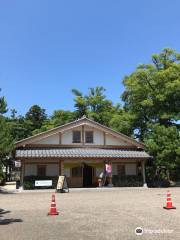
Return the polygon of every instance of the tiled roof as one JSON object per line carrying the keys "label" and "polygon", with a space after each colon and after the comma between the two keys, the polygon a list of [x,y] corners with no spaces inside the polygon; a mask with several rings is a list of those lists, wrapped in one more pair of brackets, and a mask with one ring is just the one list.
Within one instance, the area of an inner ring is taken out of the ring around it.
{"label": "tiled roof", "polygon": [[127,150],[107,149],[103,149],[83,148],[72,148],[70,149],[39,149],[33,150],[35,149],[29,150],[16,150],[16,158],[20,158],[24,157],[26,158],[31,157],[29,158],[44,157],[64,157],[75,158],[79,157],[106,158],[148,158],[150,157],[146,152],[142,151]]}

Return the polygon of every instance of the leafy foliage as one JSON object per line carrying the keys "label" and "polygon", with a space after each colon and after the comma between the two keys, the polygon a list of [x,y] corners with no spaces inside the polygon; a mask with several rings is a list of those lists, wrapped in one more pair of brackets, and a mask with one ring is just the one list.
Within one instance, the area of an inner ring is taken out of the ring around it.
{"label": "leafy foliage", "polygon": [[3,166],[6,165],[6,164],[9,159],[8,154],[12,151],[13,147],[13,140],[11,134],[10,136],[10,131],[9,126],[4,117],[2,116],[0,116],[0,149],[0,180],[4,178],[5,177],[2,170]]}
{"label": "leafy foliage", "polygon": [[164,49],[161,53],[152,55],[152,64],[143,64],[138,67],[135,72],[124,78],[125,91],[122,96],[124,103],[124,110],[133,116],[131,123],[134,135],[142,141],[146,142],[147,146],[147,149],[154,158],[154,164],[156,168],[158,167],[165,166],[168,171],[172,173],[173,169],[180,167],[179,152],[180,106],[180,54],[171,49]]}
{"label": "leafy foliage", "polygon": [[179,126],[176,120],[180,119],[180,113],[179,109],[180,103],[180,55],[174,51],[170,49],[164,49],[161,54],[156,54],[152,56],[152,64],[144,64],[139,66],[130,76],[126,76],[124,79],[125,90],[122,96],[122,99],[125,103],[124,107],[126,111],[127,111],[135,116],[134,121],[134,126],[138,131],[137,137],[143,140],[145,135],[148,130],[147,123],[159,123],[166,126],[177,125],[178,128]]}
{"label": "leafy foliage", "polygon": [[[1,115],[7,112],[7,104],[3,95],[1,98],[0,96],[0,115]],[[0,91],[1,93],[1,89],[0,87]]]}
{"label": "leafy foliage", "polygon": [[45,113],[45,109],[43,109],[39,106],[37,105],[33,105],[26,114],[25,116],[27,121],[28,119],[32,124],[32,130],[37,129],[38,129],[42,126],[43,122],[47,119],[47,115]]}
{"label": "leafy foliage", "polygon": [[164,166],[171,171],[180,166],[180,137],[179,132],[175,126],[166,127],[166,126],[158,124],[155,124],[151,126],[151,130],[145,140],[146,145],[148,150],[152,156],[154,156],[155,161],[154,163],[156,167],[160,166]]}

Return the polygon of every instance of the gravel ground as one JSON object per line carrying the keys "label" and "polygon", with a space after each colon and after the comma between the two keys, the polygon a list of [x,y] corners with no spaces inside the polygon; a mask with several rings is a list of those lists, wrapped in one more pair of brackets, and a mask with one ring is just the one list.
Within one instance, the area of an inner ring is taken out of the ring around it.
{"label": "gravel ground", "polygon": [[[171,188],[173,204],[178,208],[175,210],[166,210],[162,208],[166,201],[166,189],[124,188],[111,188],[113,189],[93,190],[79,190],[64,194],[56,193],[56,200],[57,208],[59,212],[59,216],[47,216],[50,205],[52,192],[26,192],[7,194],[0,193],[0,240],[52,240],[56,239],[69,240],[81,240],[95,239],[107,240],[151,239],[180,239],[180,188]],[[144,234],[138,237],[135,233],[135,227],[142,227],[144,230]],[[160,232],[158,233],[152,233],[152,229]]]}

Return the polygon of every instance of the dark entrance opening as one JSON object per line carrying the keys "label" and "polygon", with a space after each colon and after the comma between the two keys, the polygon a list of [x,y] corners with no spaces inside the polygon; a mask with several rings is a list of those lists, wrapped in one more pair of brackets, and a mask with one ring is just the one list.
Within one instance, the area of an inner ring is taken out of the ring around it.
{"label": "dark entrance opening", "polygon": [[92,187],[92,177],[93,169],[92,167],[87,165],[88,164],[84,164],[83,171],[83,187]]}

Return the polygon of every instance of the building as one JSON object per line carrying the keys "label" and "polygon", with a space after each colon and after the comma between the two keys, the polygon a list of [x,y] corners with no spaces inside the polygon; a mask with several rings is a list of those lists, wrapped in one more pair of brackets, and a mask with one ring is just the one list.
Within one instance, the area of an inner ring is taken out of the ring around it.
{"label": "building", "polygon": [[112,167],[112,177],[124,177],[141,175],[143,184],[146,185],[145,170],[145,162],[150,156],[144,151],[145,145],[125,135],[111,129],[85,117],[82,118],[67,124],[55,128],[36,135],[17,142],[15,152],[15,159],[21,161],[21,183],[23,186],[23,179],[27,176],[32,176],[44,178],[62,175],[66,175],[69,187],[85,187],[98,186],[98,178],[100,174],[104,169],[106,160]]}

